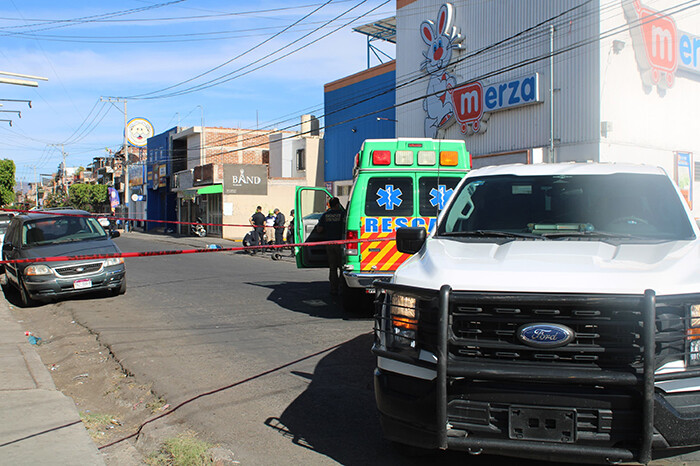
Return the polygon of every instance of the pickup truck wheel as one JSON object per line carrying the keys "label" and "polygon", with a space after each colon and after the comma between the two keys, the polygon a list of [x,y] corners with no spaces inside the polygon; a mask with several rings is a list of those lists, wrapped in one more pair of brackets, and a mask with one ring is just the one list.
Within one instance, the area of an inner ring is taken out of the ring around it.
{"label": "pickup truck wheel", "polygon": [[361,288],[352,288],[348,286],[345,280],[341,277],[341,298],[343,309],[347,313],[359,315],[365,315],[370,316],[374,314],[374,295],[365,293],[365,290]]}

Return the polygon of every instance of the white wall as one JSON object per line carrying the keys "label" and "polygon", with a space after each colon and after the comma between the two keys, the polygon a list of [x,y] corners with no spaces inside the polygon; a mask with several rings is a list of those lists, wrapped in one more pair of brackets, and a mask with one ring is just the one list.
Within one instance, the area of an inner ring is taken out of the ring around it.
{"label": "white wall", "polygon": [[[484,85],[502,82],[539,72],[541,102],[527,106],[493,112],[488,119],[486,132],[464,136],[456,123],[437,135],[449,139],[464,139],[472,154],[481,155],[530,149],[536,147],[548,147],[550,142],[549,61],[543,60],[505,72],[498,71],[520,62],[546,56],[550,49],[548,27],[540,27],[534,31],[466,59],[450,68],[460,84],[479,80]],[[598,128],[598,88],[596,78],[599,64],[597,46],[590,45],[556,57],[554,85],[555,138],[558,145],[590,143],[596,140]],[[455,13],[455,25],[464,37],[462,52],[453,51],[452,63],[520,32],[581,3],[575,0],[565,0],[545,2],[537,0],[502,0],[480,1],[454,0],[453,4]],[[404,105],[400,104],[425,95],[427,91],[427,74],[419,69],[424,57],[421,53],[428,50],[419,33],[420,23],[427,19],[436,22],[442,0],[419,0],[399,9],[397,13],[397,83],[425,76],[420,80],[397,90],[397,137],[423,137],[425,114],[421,100]],[[595,2],[577,9],[576,15],[571,14],[572,24],[557,28],[554,37],[554,50],[560,50],[598,34],[597,6]]]}
{"label": "white wall", "polygon": [[[612,123],[612,131],[606,136],[601,136],[600,151],[601,161],[642,163],[662,167],[673,178],[676,151],[690,152],[694,153],[694,161],[700,161],[700,76],[690,77],[676,71],[673,86],[666,90],[644,84],[635,52],[636,43],[631,33],[626,18],[621,14],[601,14],[601,29],[605,31],[619,27],[621,32],[600,42],[601,75],[600,86],[601,101],[600,120]],[[672,15],[678,29],[696,36],[700,35],[700,17],[697,7]],[[663,10],[678,4],[675,0],[660,0],[653,2],[646,0],[641,4],[657,10]],[[695,217],[700,216],[700,196],[695,188],[693,208]],[[613,41],[623,42],[622,49],[615,50]]]}

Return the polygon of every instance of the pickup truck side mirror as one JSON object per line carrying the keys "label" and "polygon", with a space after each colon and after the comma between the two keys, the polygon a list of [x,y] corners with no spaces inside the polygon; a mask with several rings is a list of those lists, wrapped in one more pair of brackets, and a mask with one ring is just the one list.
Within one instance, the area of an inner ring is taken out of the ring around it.
{"label": "pickup truck side mirror", "polygon": [[410,254],[414,254],[420,250],[425,242],[426,241],[427,233],[425,228],[413,227],[405,227],[396,229],[396,236],[397,250],[400,252]]}

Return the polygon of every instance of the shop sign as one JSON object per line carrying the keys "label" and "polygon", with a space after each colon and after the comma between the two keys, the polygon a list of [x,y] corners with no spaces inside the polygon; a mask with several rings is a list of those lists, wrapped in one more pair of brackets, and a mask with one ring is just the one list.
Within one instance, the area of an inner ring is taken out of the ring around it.
{"label": "shop sign", "polygon": [[692,210],[693,206],[693,195],[692,191],[693,179],[692,169],[693,165],[692,157],[692,153],[688,152],[676,152],[675,155],[676,162],[675,169],[675,180],[681,193]]}
{"label": "shop sign", "polygon": [[630,31],[638,67],[644,84],[649,87],[657,86],[661,91],[673,87],[677,71],[683,71],[687,77],[700,78],[700,36],[680,31],[672,17],[642,5],[640,0],[623,0],[623,7],[624,13],[630,27]]}
{"label": "shop sign", "polygon": [[150,179],[151,183],[152,189],[157,190],[159,186],[159,180],[160,164],[153,164],[153,166]]}
{"label": "shop sign", "polygon": [[460,86],[450,91],[452,103],[455,110],[455,116],[460,125],[461,133],[466,134],[473,132],[482,132],[486,129],[482,122],[486,120],[491,112],[510,109],[526,105],[542,102],[539,90],[539,74],[535,73],[528,76],[503,82],[487,85],[483,85],[480,81]]}
{"label": "shop sign", "polygon": [[540,102],[543,100],[539,91],[539,75],[536,73],[523,77],[493,84],[474,82],[457,86],[457,79],[448,69],[452,56],[452,49],[461,49],[462,38],[457,27],[453,27],[454,8],[449,2],[441,6],[438,12],[437,24],[430,20],[423,21],[420,27],[420,34],[428,49],[422,52],[425,59],[421,64],[421,69],[426,70],[429,75],[427,95],[423,102],[423,107],[426,112],[425,127],[425,137],[436,138],[438,130],[446,128],[456,120],[463,135],[486,131],[485,123],[491,113]]}
{"label": "shop sign", "polygon": [[428,85],[425,98],[423,102],[423,107],[426,112],[425,125],[425,136],[429,138],[436,138],[438,130],[448,127],[454,122],[454,108],[451,100],[447,98],[449,89],[456,87],[457,80],[449,68],[453,49],[461,49],[460,43],[463,39],[458,28],[453,27],[454,10],[452,4],[446,3],[439,8],[436,24],[431,20],[426,20],[421,23],[420,28],[421,37],[427,47],[422,53],[425,60],[421,62],[420,69],[425,70],[429,75]]}
{"label": "shop sign", "polygon": [[154,135],[154,130],[152,125],[146,118],[133,118],[127,122],[126,133],[127,131],[127,140],[131,145],[139,147],[145,147],[147,144],[147,139]]}
{"label": "shop sign", "polygon": [[224,164],[224,172],[223,193],[226,194],[267,195],[267,165],[243,164]]}
{"label": "shop sign", "polygon": [[138,186],[144,184],[144,177],[145,165],[133,165],[129,167],[129,186]]}
{"label": "shop sign", "polygon": [[159,164],[158,181],[158,187],[166,187],[167,181],[167,165],[165,164],[161,164],[160,166]]}

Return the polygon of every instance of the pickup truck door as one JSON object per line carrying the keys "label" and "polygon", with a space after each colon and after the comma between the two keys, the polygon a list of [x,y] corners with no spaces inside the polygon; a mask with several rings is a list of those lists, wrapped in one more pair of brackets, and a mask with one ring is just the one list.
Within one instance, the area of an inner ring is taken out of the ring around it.
{"label": "pickup truck door", "polygon": [[[296,244],[323,241],[322,237],[315,231],[315,227],[322,214],[327,210],[329,201],[332,196],[326,189],[317,187],[297,187],[295,194],[294,240]],[[328,267],[328,261],[325,246],[307,246],[303,247],[295,247],[295,255],[298,268],[315,268]]]}

